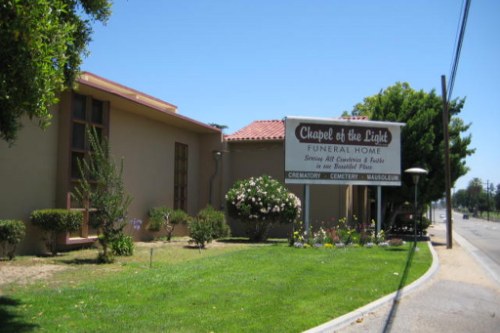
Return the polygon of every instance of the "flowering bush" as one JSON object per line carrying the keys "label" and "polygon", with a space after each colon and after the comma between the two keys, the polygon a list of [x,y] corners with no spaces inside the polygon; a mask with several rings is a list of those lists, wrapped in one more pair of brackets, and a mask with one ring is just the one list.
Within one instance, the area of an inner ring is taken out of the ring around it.
{"label": "flowering bush", "polygon": [[314,232],[311,226],[308,234],[304,229],[303,223],[299,221],[294,225],[294,230],[290,239],[290,245],[298,248],[302,248],[307,244],[311,247],[338,248],[363,246],[369,248],[376,246],[397,246],[397,243],[385,242],[386,237],[383,229],[376,234],[375,227],[376,223],[373,219],[369,224],[365,225],[359,224],[355,214],[350,222],[346,216],[338,219],[332,219],[334,225],[330,227],[325,226],[323,221],[320,227]]}
{"label": "flowering bush", "polygon": [[226,199],[229,216],[240,220],[248,225],[250,238],[255,241],[264,241],[267,237],[267,231],[272,223],[293,223],[300,216],[301,210],[301,202],[295,195],[287,190],[285,186],[278,181],[269,176],[264,175],[256,178],[254,177],[236,182],[226,195]]}

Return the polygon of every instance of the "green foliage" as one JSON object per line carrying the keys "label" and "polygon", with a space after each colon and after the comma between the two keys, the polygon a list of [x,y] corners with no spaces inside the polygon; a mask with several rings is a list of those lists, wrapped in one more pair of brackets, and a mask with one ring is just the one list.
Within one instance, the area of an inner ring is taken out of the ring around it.
{"label": "green foliage", "polygon": [[283,185],[278,181],[269,176],[265,175],[256,178],[252,177],[248,179],[237,181],[227,193],[226,196],[227,209],[230,217],[240,220],[247,224],[250,239],[254,241],[263,241],[267,239],[267,232],[272,223],[293,223],[300,217],[301,207],[300,200]]}
{"label": "green foliage", "polygon": [[134,243],[132,237],[122,233],[118,235],[117,236],[117,237],[111,241],[111,246],[113,254],[117,256],[132,256],[134,252]]}
{"label": "green foliage", "polygon": [[385,242],[385,234],[383,230],[376,234],[375,229],[375,223],[374,219],[369,226],[359,224],[356,216],[352,216],[354,218],[350,221],[345,217],[339,219],[334,222],[333,226],[329,227],[322,225],[317,231],[309,230],[309,237],[305,232],[302,221],[294,224],[294,231],[288,245],[300,248],[309,247],[320,247],[324,246],[330,248],[334,246],[339,247],[343,247],[347,245],[358,246],[371,246],[381,244]]}
{"label": "green foliage", "polygon": [[83,215],[81,211],[77,211],[64,209],[45,209],[41,210],[36,210],[31,213],[30,219],[33,224],[38,227],[46,231],[63,232],[71,232],[79,230],[82,224],[83,220]]}
{"label": "green foliage", "polygon": [[23,222],[19,220],[0,220],[0,243],[2,250],[2,255],[6,255],[11,261],[15,257],[15,253],[17,245],[21,242],[25,235],[25,226]]}
{"label": "green foliage", "polygon": [[190,218],[188,214],[182,210],[179,209],[175,210],[167,207],[161,206],[151,208],[148,214],[149,216],[148,231],[158,232],[165,228],[166,232],[166,237],[167,241],[170,241],[176,225],[181,224],[187,224]]}
{"label": "green foliage", "polygon": [[162,229],[164,228],[167,223],[168,218],[172,212],[172,209],[167,207],[162,206],[160,207],[154,207],[149,210],[148,215],[149,219],[148,220],[147,230],[154,232],[158,232]]}
{"label": "green foliage", "polygon": [[190,217],[186,212],[180,209],[173,210],[169,218],[170,223],[174,225],[183,224],[185,224],[189,222],[191,218]]}
{"label": "green foliage", "polygon": [[[419,184],[419,206],[441,198],[445,187],[444,164],[444,143],[442,110],[443,106],[442,98],[434,92],[415,91],[406,83],[397,83],[376,95],[365,98],[363,102],[356,105],[352,111],[352,115],[362,115],[367,116],[372,120],[399,122],[406,123],[401,132],[402,148],[402,170],[416,166],[420,166],[430,171],[426,177],[421,177]],[[465,158],[474,153],[473,149],[469,148],[471,141],[471,135],[464,135],[468,130],[470,126],[465,124],[458,116],[464,105],[465,99],[457,99],[449,102],[450,121],[449,125],[451,178],[452,184],[468,170],[465,164]],[[388,201],[385,205],[397,208],[406,201],[413,202],[414,188],[411,176],[404,176],[402,187],[383,187],[383,197]]]}
{"label": "green foliage", "polygon": [[118,167],[110,156],[110,148],[108,142],[104,137],[101,142],[95,128],[88,131],[89,144],[93,152],[88,160],[79,161],[80,170],[82,179],[75,190],[77,197],[84,206],[86,202],[90,202],[90,206],[96,210],[93,214],[93,222],[98,228],[101,234],[99,238],[103,253],[99,257],[105,262],[112,262],[110,247],[112,241],[120,236],[123,232],[124,227],[126,226],[127,210],[132,198],[126,193],[123,182],[123,159]]}
{"label": "green foliage", "polygon": [[86,54],[86,46],[91,41],[92,28],[90,19],[105,22],[109,16],[111,3],[107,0],[45,0],[25,1],[1,1],[0,10],[0,139],[13,143],[20,127],[20,119],[24,114],[30,118],[37,118],[41,127],[49,126],[51,120],[50,107],[58,101],[57,94],[67,87],[71,87],[78,73],[82,55]]}
{"label": "green foliage", "polygon": [[213,229],[212,224],[208,221],[204,219],[196,217],[197,218],[192,219],[188,224],[189,231],[189,235],[194,243],[201,248],[205,248],[205,245],[213,240]]}
{"label": "green foliage", "polygon": [[36,210],[31,213],[30,219],[32,224],[45,231],[49,234],[47,241],[47,246],[54,256],[57,254],[57,237],[59,233],[72,232],[79,230],[83,222],[83,215],[81,211],[76,211],[64,209],[44,209],[42,210]]}
{"label": "green foliage", "polygon": [[218,239],[228,237],[230,236],[230,229],[226,222],[225,215],[223,211],[216,210],[212,206],[208,206],[202,210],[198,213],[197,218],[211,224],[212,230],[212,235],[213,239]]}

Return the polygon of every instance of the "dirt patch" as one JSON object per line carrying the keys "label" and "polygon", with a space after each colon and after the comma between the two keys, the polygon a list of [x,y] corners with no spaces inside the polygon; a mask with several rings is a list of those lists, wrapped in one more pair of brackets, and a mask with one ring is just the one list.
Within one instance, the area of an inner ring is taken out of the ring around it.
{"label": "dirt patch", "polygon": [[13,283],[20,284],[27,284],[35,282],[40,280],[49,278],[53,274],[58,271],[65,270],[67,267],[59,265],[48,264],[36,265],[23,266],[7,265],[0,263],[0,285]]}

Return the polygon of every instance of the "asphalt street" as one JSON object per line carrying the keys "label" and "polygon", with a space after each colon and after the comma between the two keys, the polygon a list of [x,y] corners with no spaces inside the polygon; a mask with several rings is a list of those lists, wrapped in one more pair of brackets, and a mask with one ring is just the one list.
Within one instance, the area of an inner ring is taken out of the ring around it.
{"label": "asphalt street", "polygon": [[[453,223],[452,228],[459,243],[466,248],[471,255],[473,255],[478,262],[491,276],[495,280],[500,284],[500,222],[493,222],[482,219],[471,217],[464,219],[462,214],[453,211]],[[444,211],[439,211],[439,215],[444,214]],[[466,242],[460,242],[462,237]]]}

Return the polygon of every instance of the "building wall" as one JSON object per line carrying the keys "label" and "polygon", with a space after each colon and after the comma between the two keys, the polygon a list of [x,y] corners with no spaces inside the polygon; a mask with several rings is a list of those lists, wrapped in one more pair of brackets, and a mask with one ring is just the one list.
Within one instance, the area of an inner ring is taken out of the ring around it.
{"label": "building wall", "polygon": [[[118,160],[123,157],[124,169],[124,181],[126,189],[133,199],[129,209],[129,218],[138,218],[147,224],[147,214],[149,209],[156,206],[174,207],[174,163],[175,143],[178,142],[188,145],[188,193],[187,214],[194,215],[208,203],[208,173],[212,170],[211,151],[216,150],[217,138],[220,146],[220,138],[218,134],[210,135],[203,135],[183,130],[111,107],[110,122],[110,143],[112,155]],[[153,235],[145,231],[134,236],[139,239],[150,239]],[[178,226],[176,234],[186,234],[186,226]],[[129,231],[133,232],[129,226]]]}
{"label": "building wall", "polygon": [[27,229],[27,236],[18,247],[18,252],[33,252],[41,250],[40,232],[29,223],[29,217],[32,211],[37,209],[52,208],[56,206],[56,193],[58,122],[57,107],[53,107],[54,118],[51,125],[45,130],[40,129],[35,120],[23,119],[23,126],[19,132],[17,141],[10,147],[4,141],[0,141],[0,182],[1,186],[0,197],[0,219],[19,219],[25,222]]}
{"label": "building wall", "polygon": [[[268,174],[284,184],[284,153],[283,142],[277,141],[273,142],[229,142],[227,145],[227,152],[225,155],[225,164],[227,180],[224,187],[226,192],[237,180]],[[339,218],[349,216],[348,205],[351,199],[352,187],[348,186],[324,185],[310,185],[310,222],[314,229],[318,228],[322,225],[326,226],[330,225]],[[276,225],[270,232],[270,237],[287,237],[291,230],[291,226],[285,225]],[[231,228],[234,236],[246,236],[246,228],[244,224],[234,219],[230,219]],[[304,197],[304,185],[286,184],[287,188],[300,198],[303,203]],[[302,215],[301,220],[305,219]]]}
{"label": "building wall", "polygon": [[[205,133],[169,125],[168,121],[158,116],[154,119],[143,116],[140,112],[122,109],[120,103],[110,103],[110,116],[109,139],[111,154],[117,163],[123,158],[123,177],[126,190],[132,197],[128,218],[140,218],[144,226],[139,233],[129,226],[125,229],[138,240],[152,239],[155,235],[145,230],[148,210],[155,206],[173,207],[174,193],[174,167],[176,142],[188,145],[188,199],[187,206],[188,214],[195,215],[209,202],[209,183],[214,183],[214,203],[220,207],[220,200],[222,172],[216,170],[212,152],[222,150],[220,132]],[[40,231],[29,224],[29,215],[34,209],[55,208],[67,208],[67,195],[70,190],[69,150],[70,138],[71,92],[62,93],[60,103],[52,109],[54,117],[51,126],[44,132],[26,118],[23,122],[24,125],[14,146],[10,147],[4,142],[0,142],[0,182],[3,190],[0,194],[0,219],[22,219],[27,225],[27,236],[18,248],[18,253],[39,253],[45,250]],[[187,234],[187,226],[181,226],[176,229],[176,234]],[[106,96],[100,95],[100,99],[106,102]]]}

